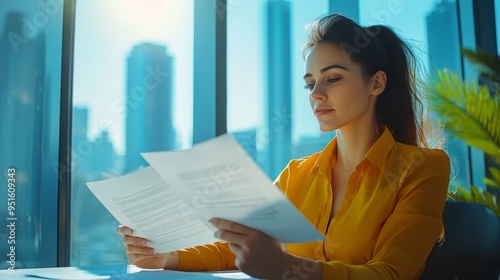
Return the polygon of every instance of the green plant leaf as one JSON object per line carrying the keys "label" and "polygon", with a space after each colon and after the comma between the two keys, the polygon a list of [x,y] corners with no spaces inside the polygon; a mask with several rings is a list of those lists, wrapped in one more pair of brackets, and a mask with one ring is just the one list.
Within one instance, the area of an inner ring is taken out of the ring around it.
{"label": "green plant leaf", "polygon": [[[437,76],[428,86],[429,97],[431,108],[438,116],[444,127],[451,137],[455,137],[463,140],[468,144],[481,150],[500,163],[500,56],[481,50],[472,51],[462,48],[462,54],[478,69],[480,80],[485,85],[480,85],[471,81],[464,81],[455,73],[445,70],[439,71]],[[453,184],[454,190],[448,191],[448,196],[455,201],[473,202],[484,205],[492,209],[500,219],[500,209],[497,197],[487,189],[480,189],[473,185],[467,189]],[[500,170],[494,167],[489,168],[490,177],[484,179],[487,186],[500,189]]]}
{"label": "green plant leaf", "polygon": [[481,76],[483,76],[496,84],[500,84],[500,57],[496,55],[490,53],[481,49],[473,50],[466,49],[462,48],[462,53],[466,59],[476,66],[477,70]]}
{"label": "green plant leaf", "polygon": [[500,158],[500,103],[499,98],[490,95],[487,87],[477,85],[472,82],[463,82],[456,73],[446,71],[439,71],[437,78],[430,83],[429,94],[431,108],[440,118],[444,126],[444,129],[450,133],[452,137],[460,138],[468,144],[477,148],[490,155],[494,158]]}
{"label": "green plant leaf", "polygon": [[486,185],[491,187],[493,188],[500,189],[500,169],[499,169],[495,167],[491,167],[488,169],[490,174],[491,178],[485,178],[484,181]]}
{"label": "green plant leaf", "polygon": [[500,208],[497,203],[496,196],[484,189],[480,189],[472,185],[471,186],[469,191],[462,187],[458,186],[455,190],[448,193],[449,197],[455,201],[471,202],[481,204],[486,206],[493,210],[500,219]]}

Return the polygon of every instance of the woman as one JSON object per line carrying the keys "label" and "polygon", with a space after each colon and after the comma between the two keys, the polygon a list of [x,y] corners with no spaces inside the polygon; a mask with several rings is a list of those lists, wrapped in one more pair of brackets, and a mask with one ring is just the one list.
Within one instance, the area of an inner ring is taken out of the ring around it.
{"label": "woman", "polygon": [[305,81],[311,107],[322,131],[336,130],[336,137],[320,152],[307,157],[291,161],[274,182],[312,224],[327,237],[325,241],[282,245],[260,232],[226,220],[212,219],[212,223],[219,229],[214,235],[224,241],[164,254],[154,254],[147,241],[133,236],[131,230],[120,226],[117,231],[123,235],[129,262],[144,268],[161,268],[193,271],[208,270],[239,269],[255,277],[271,279],[418,279],[423,270],[426,259],[443,229],[441,217],[445,202],[450,171],[449,159],[442,150],[428,149],[424,135],[424,124],[415,81],[415,62],[411,50],[392,30],[384,26],[361,27],[351,20],[339,15],[329,15],[312,24],[305,50]]}

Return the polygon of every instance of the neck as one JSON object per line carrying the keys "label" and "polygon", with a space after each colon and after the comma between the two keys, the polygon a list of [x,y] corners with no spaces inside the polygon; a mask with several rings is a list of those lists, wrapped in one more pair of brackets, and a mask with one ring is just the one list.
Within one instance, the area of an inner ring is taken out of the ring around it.
{"label": "neck", "polygon": [[376,121],[373,121],[360,126],[350,126],[341,128],[337,130],[337,161],[336,165],[339,165],[346,170],[354,171],[357,165],[362,162],[367,152],[379,137],[381,133]]}

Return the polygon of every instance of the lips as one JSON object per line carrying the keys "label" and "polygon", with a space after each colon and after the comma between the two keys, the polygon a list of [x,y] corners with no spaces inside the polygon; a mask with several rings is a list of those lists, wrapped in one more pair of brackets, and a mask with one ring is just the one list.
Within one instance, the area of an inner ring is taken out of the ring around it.
{"label": "lips", "polygon": [[322,106],[317,106],[314,111],[316,116],[318,116],[330,113],[331,112],[335,110],[328,107]]}

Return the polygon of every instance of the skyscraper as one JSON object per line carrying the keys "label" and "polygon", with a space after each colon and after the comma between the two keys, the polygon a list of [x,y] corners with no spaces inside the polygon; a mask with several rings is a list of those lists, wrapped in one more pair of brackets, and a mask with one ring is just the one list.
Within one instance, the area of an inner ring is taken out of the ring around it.
{"label": "skyscraper", "polygon": [[126,137],[125,141],[126,155],[124,171],[128,172],[146,164],[140,155],[141,152],[146,152],[176,149],[176,133],[173,123],[173,58],[167,54],[166,47],[148,43],[144,43],[134,47],[127,61],[126,117]]}
{"label": "skyscraper", "polygon": [[93,165],[92,161],[90,159],[91,153],[93,152],[93,148],[91,142],[88,138],[87,131],[88,133],[88,108],[84,107],[73,107],[72,126],[72,167],[75,168],[75,172],[82,174],[90,172]]}
{"label": "skyscraper", "polygon": [[[44,92],[46,69],[45,53],[46,49],[45,35],[43,29],[28,35],[23,28],[23,20],[27,19],[23,14],[16,12],[8,12],[0,39],[0,92],[0,111],[2,115],[0,119],[0,171],[5,172],[1,176],[7,182],[6,171],[11,168],[15,169],[15,209],[12,216],[7,215],[7,206],[0,210],[0,217],[17,217],[15,230],[16,236],[16,268],[24,268],[36,265],[40,256],[38,249],[41,237],[37,226],[40,222],[40,203],[42,148],[41,141],[43,137],[44,103],[49,94]],[[0,252],[4,261],[9,244],[3,241],[0,245]],[[4,183],[5,191],[0,192],[0,200],[7,204],[7,183]],[[4,226],[0,231],[0,239],[7,241],[8,228]],[[0,268],[5,268],[6,263],[2,261]]]}
{"label": "skyscraper", "polygon": [[74,107],[73,110],[72,136],[73,141],[78,141],[82,139],[87,139],[88,123],[88,108],[84,107]]}
{"label": "skyscraper", "polygon": [[426,17],[429,55],[430,59],[430,67],[432,72],[445,68],[459,73],[461,71],[460,42],[458,24],[458,19],[456,3],[453,1],[443,0],[437,3],[432,11],[428,13]]}
{"label": "skyscraper", "polygon": [[269,0],[265,5],[265,45],[266,49],[265,58],[267,65],[267,78],[266,83],[267,87],[266,96],[267,100],[265,122],[266,127],[264,131],[265,135],[262,135],[258,138],[266,140],[267,144],[264,153],[264,169],[273,180],[287,164],[291,157],[291,128],[292,124],[291,113],[291,44],[290,19],[290,2],[283,0]]}
{"label": "skyscraper", "polygon": [[[432,11],[428,13],[426,17],[429,55],[430,59],[430,67],[431,73],[435,74],[439,70],[445,68],[461,74],[461,65],[460,44],[457,9],[455,1],[443,0],[437,3]],[[469,168],[468,163],[469,154],[468,147],[463,141],[449,137],[447,140],[447,151],[450,157],[453,168],[453,175],[456,175],[454,182],[463,186],[467,186],[470,182],[469,177]]]}

